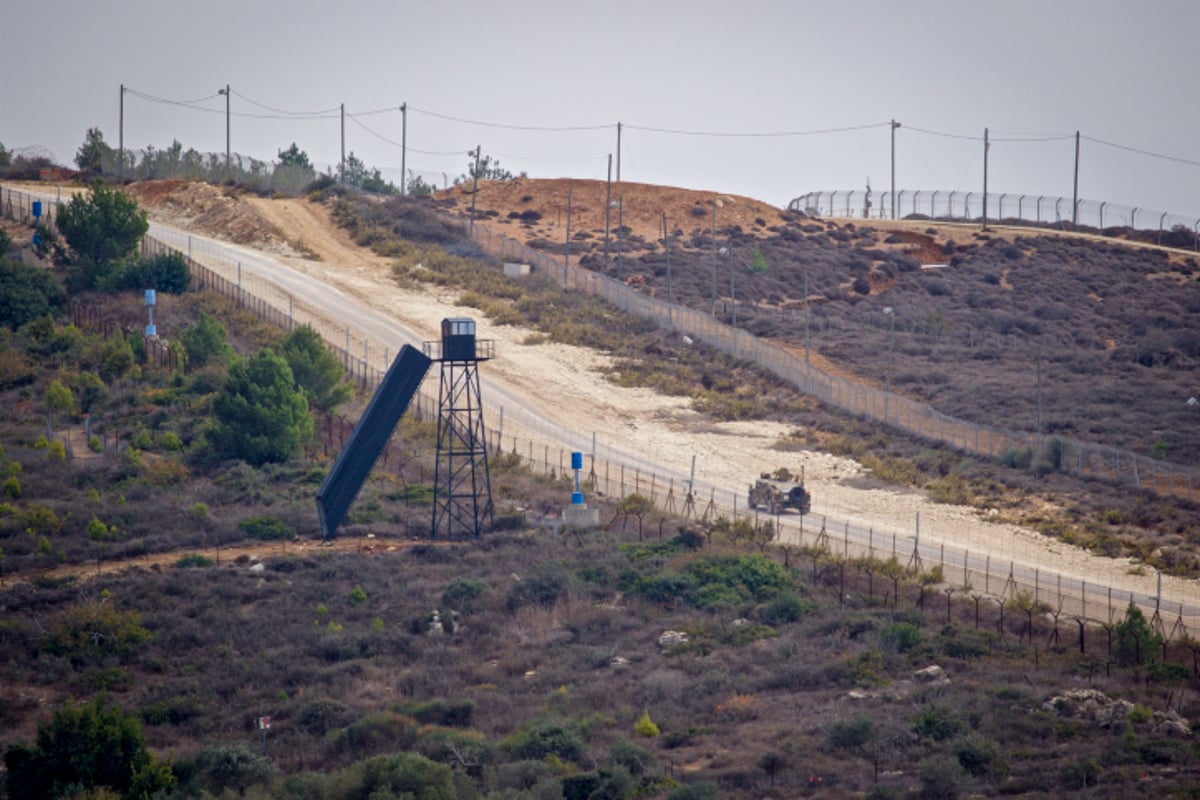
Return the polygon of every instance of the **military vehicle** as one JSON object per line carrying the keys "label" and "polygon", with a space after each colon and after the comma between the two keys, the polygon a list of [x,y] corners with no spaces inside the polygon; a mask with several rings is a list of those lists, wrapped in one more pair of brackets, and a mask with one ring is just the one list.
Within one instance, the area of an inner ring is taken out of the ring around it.
{"label": "military vehicle", "polygon": [[762,473],[759,479],[749,487],[748,498],[748,505],[751,510],[761,507],[773,515],[787,508],[795,509],[803,514],[811,512],[811,496],[804,487],[803,482],[796,482],[790,478],[780,479],[768,473]]}

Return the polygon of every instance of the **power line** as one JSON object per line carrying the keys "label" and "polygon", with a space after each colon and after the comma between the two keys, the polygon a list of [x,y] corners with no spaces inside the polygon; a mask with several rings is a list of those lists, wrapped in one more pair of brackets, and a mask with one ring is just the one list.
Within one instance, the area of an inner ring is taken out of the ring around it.
{"label": "power line", "polygon": [[272,107],[258,102],[236,91],[231,89],[232,93],[241,99],[253,105],[268,111],[278,114],[302,117],[309,117],[321,115],[327,115],[339,111],[338,107],[316,111],[291,111]]}
{"label": "power line", "polygon": [[849,132],[889,126],[890,122],[882,122],[854,126],[798,131],[758,132],[721,132],[660,128],[623,123],[623,127],[627,129],[666,134],[713,137],[785,137],[814,135]]}
{"label": "power line", "polygon": [[1081,138],[1091,142],[1142,155],[1159,159],[1187,165],[1200,167],[1200,161],[1196,161],[1177,157],[1160,154],[1128,146],[1105,141],[1081,134]]}
{"label": "power line", "polygon": [[175,100],[163,98],[148,94],[129,87],[125,87],[125,92],[150,102],[195,108],[198,110],[213,111],[215,112],[219,110],[205,108],[196,106],[195,104],[213,99],[219,96],[216,92],[212,94],[192,100]]}
{"label": "power line", "polygon": [[550,132],[568,132],[602,130],[616,127],[615,124],[609,124],[585,126],[534,126],[518,125],[472,120],[438,113],[422,109],[409,105],[408,110],[444,120],[486,127],[515,130]]}

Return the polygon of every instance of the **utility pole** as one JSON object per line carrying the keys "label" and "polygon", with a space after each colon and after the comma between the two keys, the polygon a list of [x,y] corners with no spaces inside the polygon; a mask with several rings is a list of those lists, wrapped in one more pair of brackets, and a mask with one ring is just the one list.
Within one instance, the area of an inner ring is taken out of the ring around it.
{"label": "utility pole", "polygon": [[571,231],[572,197],[573,187],[568,186],[566,227],[564,265],[564,288],[567,284],[567,268],[569,268]]}
{"label": "utility pole", "polygon": [[662,212],[663,241],[666,260],[668,299],[668,317],[669,327],[673,327],[673,297],[671,267],[670,257],[671,253],[666,212]]}
{"label": "utility pole", "polygon": [[1077,227],[1078,223],[1078,192],[1079,174],[1080,152],[1080,132],[1077,130],[1075,137],[1074,179],[1073,185],[1072,224]]}
{"label": "utility pole", "polygon": [[621,183],[621,149],[622,127],[620,120],[617,124],[617,150],[616,173],[616,179],[617,183]]}
{"label": "utility pole", "polygon": [[623,196],[618,196],[618,220],[617,243],[617,275],[619,281],[621,279],[622,267],[623,221]]}
{"label": "utility pole", "polygon": [[340,106],[340,159],[339,172],[340,174],[339,181],[345,183],[345,121],[344,102]]}
{"label": "utility pole", "polygon": [[717,288],[718,286],[717,263],[716,224],[716,213],[717,207],[714,199],[712,210],[712,315],[716,317]]}
{"label": "utility pole", "polygon": [[983,213],[982,217],[983,221],[983,231],[988,230],[987,222],[988,218],[988,155],[990,147],[989,142],[989,131],[985,126],[984,135],[983,185]]}
{"label": "utility pole", "polygon": [[124,101],[125,87],[121,83],[120,88],[119,115],[119,141],[118,154],[119,158],[118,165],[118,179],[123,182],[124,174],[124,148],[123,144],[124,140],[123,132],[124,124]]}
{"label": "utility pole", "polygon": [[402,170],[400,193],[402,197],[406,196],[407,177],[406,166],[406,141],[407,119],[407,102],[401,104],[399,109],[402,115]]}
{"label": "utility pole", "polygon": [[891,134],[891,182],[890,197],[891,219],[895,220],[897,217],[896,211],[895,172],[895,131],[902,126],[893,119],[890,124]]}
{"label": "utility pole", "polygon": [[473,174],[472,200],[470,216],[469,231],[469,239],[474,242],[473,233],[475,215],[479,170],[481,149],[481,145],[478,145],[473,152],[468,152],[468,155],[473,155],[475,159]]}
{"label": "utility pole", "polygon": [[217,93],[226,97],[226,180],[231,179],[231,159],[230,136],[230,88],[228,84],[223,90],[219,89]]}
{"label": "utility pole", "polygon": [[611,195],[612,179],[612,153],[608,154],[608,167],[606,185],[605,218],[604,262],[606,269],[609,262],[610,228]]}

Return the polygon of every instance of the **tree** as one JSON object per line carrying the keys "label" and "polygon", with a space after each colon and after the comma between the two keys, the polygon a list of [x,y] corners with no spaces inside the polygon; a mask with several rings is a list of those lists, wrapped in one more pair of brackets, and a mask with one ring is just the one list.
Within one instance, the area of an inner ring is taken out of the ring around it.
{"label": "tree", "polygon": [[243,796],[248,787],[269,781],[275,771],[270,759],[243,743],[236,743],[208,748],[197,754],[196,766],[201,782],[214,795],[219,795],[228,789],[233,789]]}
{"label": "tree", "polygon": [[219,321],[205,313],[201,312],[195,324],[184,329],[181,337],[190,365],[203,366],[214,360],[224,361],[230,352],[225,329]]}
{"label": "tree", "polygon": [[52,427],[53,414],[58,413],[69,413],[75,408],[75,399],[71,390],[56,378],[49,385],[45,394],[45,403],[47,410],[47,427]]}
{"label": "tree", "polygon": [[269,462],[283,462],[314,436],[314,426],[304,391],[296,388],[294,378],[286,360],[269,349],[264,349],[254,356],[231,367],[226,385],[214,402],[215,423],[209,433],[210,442],[218,454],[226,458],[239,458],[256,467]]}
{"label": "tree", "polygon": [[344,381],[345,371],[341,363],[314,328],[306,324],[294,330],[279,344],[278,350],[287,362],[292,371],[296,386],[304,391],[310,405],[331,411],[350,397],[351,387]]}
{"label": "tree", "polygon": [[14,330],[40,317],[53,314],[61,309],[64,301],[63,287],[53,273],[46,269],[25,264],[15,259],[0,257],[0,324]]}
{"label": "tree", "polygon": [[101,171],[104,159],[112,153],[112,148],[105,144],[101,130],[93,127],[88,129],[85,135],[85,139],[75,155],[75,162],[81,171],[98,173]]}
{"label": "tree", "polygon": [[432,195],[436,190],[435,186],[426,182],[421,176],[416,175],[407,183],[407,195],[414,197],[418,197]]}
{"label": "tree", "polygon": [[458,184],[476,179],[485,180],[510,181],[514,179],[514,174],[500,166],[498,159],[494,159],[489,155],[484,155],[479,159],[477,171],[474,156],[469,163],[467,173],[458,177],[454,183]]}
{"label": "tree", "polygon": [[140,241],[149,228],[146,214],[135,201],[117,189],[108,187],[97,181],[88,195],[76,195],[60,210],[55,222],[73,252],[73,262],[83,268],[73,276],[78,288],[93,288],[99,279],[133,256]]}
{"label": "tree", "polygon": [[55,713],[50,723],[39,726],[35,747],[17,743],[5,752],[9,797],[35,800],[79,795],[81,790],[106,788],[128,798],[141,798],[174,788],[175,780],[170,770],[161,768],[147,749],[139,721],[102,697],[98,697],[86,705],[78,706],[69,701]]}
{"label": "tree", "polygon": [[297,168],[312,171],[313,168],[305,151],[299,149],[294,141],[287,150],[278,151],[279,165],[282,167]]}
{"label": "tree", "polygon": [[1162,637],[1150,627],[1142,611],[1130,601],[1124,619],[1117,623],[1115,630],[1116,638],[1116,661],[1122,666],[1130,666],[1139,665],[1148,660],[1153,661],[1162,650]]}

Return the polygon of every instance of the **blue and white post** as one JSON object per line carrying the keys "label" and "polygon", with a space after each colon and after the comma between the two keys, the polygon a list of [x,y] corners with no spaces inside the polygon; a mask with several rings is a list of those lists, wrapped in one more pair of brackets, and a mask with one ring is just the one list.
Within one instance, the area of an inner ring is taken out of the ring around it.
{"label": "blue and white post", "polygon": [[145,333],[146,337],[151,338],[156,336],[156,328],[153,317],[153,310],[156,303],[156,293],[154,289],[147,289],[145,292],[145,303],[148,309],[148,324],[145,329]]}
{"label": "blue and white post", "polygon": [[590,509],[585,502],[580,486],[580,475],[583,465],[583,454],[579,452],[571,452],[571,466],[575,474],[575,485],[571,497],[571,503],[563,512],[564,523],[569,526],[577,528],[591,528],[599,526],[599,509]]}

